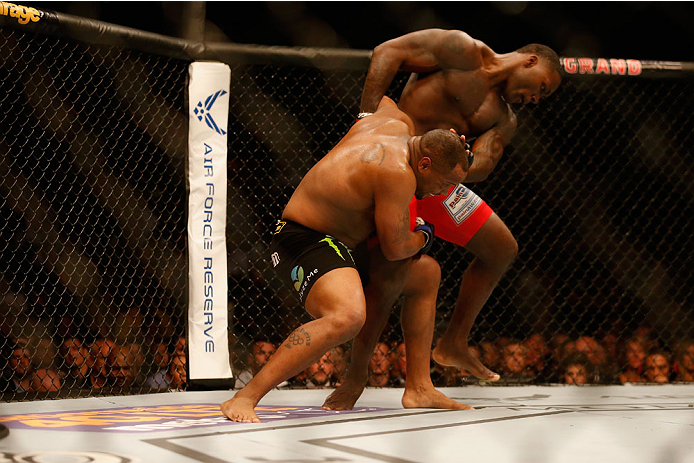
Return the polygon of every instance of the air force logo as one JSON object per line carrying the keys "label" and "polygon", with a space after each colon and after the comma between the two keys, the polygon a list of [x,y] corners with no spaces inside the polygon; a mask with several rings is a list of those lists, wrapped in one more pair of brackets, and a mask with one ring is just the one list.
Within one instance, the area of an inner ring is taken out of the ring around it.
{"label": "air force logo", "polygon": [[206,97],[204,104],[200,100],[193,111],[199,121],[205,120],[206,125],[221,135],[226,135],[226,131],[218,126],[210,113],[211,110],[217,99],[227,93],[225,90],[220,90]]}

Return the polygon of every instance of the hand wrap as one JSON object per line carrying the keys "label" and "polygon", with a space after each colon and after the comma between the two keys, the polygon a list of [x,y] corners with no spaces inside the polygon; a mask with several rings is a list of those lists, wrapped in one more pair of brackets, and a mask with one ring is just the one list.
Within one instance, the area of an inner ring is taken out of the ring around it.
{"label": "hand wrap", "polygon": [[426,238],[425,243],[417,254],[418,255],[427,254],[431,248],[434,240],[434,225],[430,223],[426,222],[421,218],[417,217],[415,221],[417,225],[414,229],[415,232],[419,231],[424,233]]}

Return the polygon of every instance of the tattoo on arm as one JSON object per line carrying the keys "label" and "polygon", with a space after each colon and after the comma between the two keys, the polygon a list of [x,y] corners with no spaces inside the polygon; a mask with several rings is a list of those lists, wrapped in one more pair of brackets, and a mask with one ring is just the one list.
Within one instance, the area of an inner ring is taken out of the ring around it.
{"label": "tattoo on arm", "polygon": [[377,62],[372,62],[368,72],[364,87],[360,104],[360,111],[365,112],[376,112],[376,111],[381,100],[391,83],[398,69],[392,72],[389,68],[393,66],[393,59],[383,57]]}
{"label": "tattoo on arm", "polygon": [[386,154],[384,146],[380,143],[375,143],[367,152],[363,154],[361,158],[361,162],[364,163],[378,162],[378,165],[381,165],[384,159]]}
{"label": "tattoo on arm", "polygon": [[409,205],[400,218],[398,227],[394,236],[393,242],[398,243],[407,241],[410,230],[410,222]]}
{"label": "tattoo on arm", "polygon": [[300,346],[305,344],[308,348],[310,346],[311,336],[307,331],[300,327],[293,332],[287,339],[286,343],[284,344],[286,348],[291,348],[295,346]]}
{"label": "tattoo on arm", "polygon": [[461,54],[465,51],[465,47],[461,38],[457,36],[451,36],[446,38],[443,43],[442,47],[452,52]]}

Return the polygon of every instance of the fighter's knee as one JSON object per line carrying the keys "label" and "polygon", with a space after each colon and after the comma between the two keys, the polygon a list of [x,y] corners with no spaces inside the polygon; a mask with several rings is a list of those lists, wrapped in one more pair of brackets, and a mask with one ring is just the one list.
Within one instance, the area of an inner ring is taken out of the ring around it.
{"label": "fighter's knee", "polygon": [[441,277],[441,269],[439,263],[430,256],[424,255],[414,261],[407,283],[403,291],[404,296],[410,296],[431,290],[437,292],[440,285]]}
{"label": "fighter's knee", "polygon": [[516,258],[518,254],[519,250],[519,246],[517,240],[510,234],[504,241],[503,246],[499,249],[501,249],[502,257],[506,264],[510,266]]}
{"label": "fighter's knee", "polygon": [[412,267],[411,276],[420,280],[425,283],[431,283],[438,287],[441,279],[441,269],[439,263],[431,257],[427,255],[423,255],[414,262]]}
{"label": "fighter's knee", "polygon": [[366,317],[366,312],[365,307],[359,306],[361,307],[345,307],[339,310],[331,317],[333,324],[333,330],[335,338],[341,343],[353,338],[357,335],[365,323]]}

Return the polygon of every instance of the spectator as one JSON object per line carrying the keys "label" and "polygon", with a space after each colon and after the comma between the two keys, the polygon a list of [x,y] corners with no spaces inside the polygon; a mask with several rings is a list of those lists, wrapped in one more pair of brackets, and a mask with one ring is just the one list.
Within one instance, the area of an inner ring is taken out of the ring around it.
{"label": "spectator", "polygon": [[186,336],[182,335],[177,338],[174,351],[174,355],[183,355],[183,356],[187,355],[186,352],[187,343]]}
{"label": "spectator", "polygon": [[509,340],[502,352],[502,361],[501,368],[504,373],[502,377],[511,382],[530,382],[533,378],[532,372],[529,367],[529,363],[527,355],[528,349],[523,343],[517,340]]}
{"label": "spectator", "polygon": [[155,343],[153,359],[154,365],[157,370],[145,380],[145,385],[155,389],[166,389],[169,385],[167,374],[169,369],[170,360],[171,356],[169,352],[169,347],[165,342],[161,342],[156,344]]}
{"label": "spectator", "polygon": [[569,385],[582,385],[590,382],[590,379],[594,374],[590,371],[594,368],[585,354],[581,352],[575,352],[565,358],[562,364],[562,383]]}
{"label": "spectator", "polygon": [[[235,383],[235,388],[238,389],[243,388],[267,362],[276,351],[276,347],[268,340],[259,340],[254,342],[251,346],[250,352],[247,356],[247,363],[248,367],[241,371],[237,376]],[[282,381],[277,387],[285,387],[289,384],[287,381]]]}
{"label": "spectator", "polygon": [[328,351],[328,356],[333,368],[333,372],[331,382],[334,386],[339,386],[341,383],[347,369],[348,363],[345,346],[343,345],[339,345]]}
{"label": "spectator", "polygon": [[388,358],[389,348],[388,344],[383,342],[379,342],[374,349],[374,352],[369,362],[368,369],[368,386],[377,387],[385,387],[389,385],[390,381],[390,369],[391,365]]}
{"label": "spectator", "polygon": [[56,392],[60,390],[61,386],[61,379],[59,374],[52,369],[44,368],[37,368],[32,379],[32,390],[38,392]]}
{"label": "spectator", "polygon": [[20,345],[16,345],[11,354],[9,364],[12,371],[12,380],[14,392],[26,392],[32,389],[33,384],[34,370],[31,359],[31,353],[28,348]]}
{"label": "spectator", "polygon": [[389,361],[391,366],[390,375],[391,383],[396,386],[404,387],[406,375],[406,359],[405,342],[399,342],[389,353]]}
{"label": "spectator", "polygon": [[55,360],[58,356],[56,345],[51,338],[44,335],[41,337],[29,337],[29,350],[33,353],[32,358],[32,362],[34,370],[34,374],[32,382],[32,390],[39,392],[54,392],[59,390],[61,386],[60,376],[55,365]]}
{"label": "spectator", "polygon": [[294,384],[304,386],[308,388],[322,388],[331,386],[331,378],[334,372],[334,368],[332,363],[330,360],[329,352],[326,352],[318,361],[313,363],[308,368],[298,375]]}
{"label": "spectator", "polygon": [[111,352],[116,346],[115,342],[107,339],[97,339],[92,344],[90,350],[91,364],[89,381],[91,388],[98,389],[107,385],[109,376],[109,366],[107,360]]}
{"label": "spectator", "polygon": [[675,354],[675,364],[676,374],[675,381],[684,382],[694,382],[694,340],[689,340],[678,343]]}
{"label": "spectator", "polygon": [[89,379],[90,368],[89,367],[89,350],[77,337],[69,337],[64,339],[60,346],[59,350],[62,361],[60,375],[64,386],[70,388],[82,388],[87,387]]}
{"label": "spectator", "polygon": [[618,376],[619,382],[622,384],[634,382],[644,382],[645,380],[642,375],[643,373],[643,364],[645,356],[645,348],[639,339],[635,338],[631,338],[625,342],[622,351],[621,359],[622,369]]}
{"label": "spectator", "polygon": [[655,383],[662,384],[670,382],[670,362],[669,355],[665,352],[661,350],[652,350],[645,358],[643,363],[644,365],[644,373],[645,381],[649,383]]}
{"label": "spectator", "polygon": [[544,336],[540,333],[533,333],[524,340],[523,342],[527,348],[527,356],[529,369],[536,375],[538,375],[545,369],[546,358],[549,353],[549,349]]}
{"label": "spectator", "polygon": [[583,335],[579,337],[574,344],[576,351],[585,354],[592,367],[590,371],[593,376],[588,382],[593,383],[599,383],[608,384],[612,383],[617,372],[615,366],[609,362],[607,352],[603,346],[592,336]]}
{"label": "spectator", "polygon": [[616,362],[618,358],[618,336],[613,333],[607,333],[602,339],[602,343],[608,355],[609,361]]}
{"label": "spectator", "polygon": [[142,363],[140,358],[139,347],[136,343],[128,346],[115,346],[110,352],[107,358],[108,360],[110,384],[114,386],[125,388],[136,386],[138,384],[139,368]]}
{"label": "spectator", "polygon": [[169,368],[169,374],[167,378],[169,383],[169,389],[180,390],[185,388],[187,377],[186,368],[187,360],[185,355],[173,355]]}
{"label": "spectator", "polygon": [[55,344],[51,338],[46,336],[40,337],[30,337],[28,345],[29,349],[32,353],[32,362],[35,369],[46,369],[55,371],[55,360],[58,356],[58,352]]}

